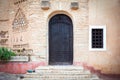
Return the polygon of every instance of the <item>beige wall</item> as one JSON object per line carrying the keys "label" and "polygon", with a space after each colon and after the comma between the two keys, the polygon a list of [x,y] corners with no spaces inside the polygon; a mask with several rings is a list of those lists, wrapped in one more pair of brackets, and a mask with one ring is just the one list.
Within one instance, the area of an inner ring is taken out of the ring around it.
{"label": "beige wall", "polygon": [[111,0],[113,1],[107,0],[90,0],[89,3],[89,25],[106,25],[107,34],[106,38],[107,36],[106,46],[107,44],[107,50],[102,52],[90,52],[89,57],[89,64],[94,65],[96,68],[101,69],[102,69],[102,73],[103,72],[111,73],[109,72],[119,73],[120,71],[120,63],[119,65],[120,57],[120,32],[119,34],[120,30],[120,21],[119,23],[120,19],[120,0]]}
{"label": "beige wall", "polygon": [[[3,31],[9,31],[9,11],[8,6],[9,8],[9,2],[6,1],[8,0],[0,0],[0,32]],[[11,47],[7,44],[9,44],[10,41],[8,37],[7,39],[9,40],[6,42],[7,46],[6,44],[5,47],[8,46],[6,47]],[[0,36],[0,40],[1,42],[1,38]],[[4,45],[0,45],[1,46],[2,46]],[[8,33],[8,35],[9,35],[9,34]]]}
{"label": "beige wall", "polygon": [[7,1],[8,0],[0,0],[0,30],[8,29],[6,27],[9,25],[5,23],[8,23],[9,17],[8,12],[9,8],[8,10],[9,4]]}
{"label": "beige wall", "polygon": [[[10,26],[6,28],[9,29],[9,30],[11,38],[10,39],[10,45],[12,48],[13,44],[19,44],[28,43],[29,45],[29,47],[27,48],[33,49],[33,53],[40,56],[42,61],[44,61],[47,65],[48,63],[48,55],[49,57],[48,49],[49,51],[48,42],[48,23],[50,18],[56,14],[62,13],[67,15],[71,18],[73,22],[74,40],[74,64],[81,62],[85,62],[92,66],[94,66],[95,69],[99,69],[102,70],[103,73],[119,73],[120,75],[120,63],[119,65],[120,59],[120,21],[120,0],[90,0],[87,2],[88,0],[77,0],[75,1],[79,1],[79,9],[75,10],[72,10],[70,7],[70,2],[75,0],[50,0],[51,5],[50,8],[51,9],[45,10],[41,9],[40,2],[42,0],[29,0],[19,5],[13,5],[13,1],[15,0],[11,0],[9,4],[11,6],[10,7],[6,9],[9,9],[9,21],[7,24]],[[106,51],[90,51],[89,48],[89,25],[106,25],[107,35],[107,39],[106,43],[107,47]],[[21,8],[26,17],[26,18],[28,22],[28,28],[24,31],[17,32],[13,32],[12,28],[12,24],[16,13],[19,7],[20,8]],[[2,25],[6,25],[6,23],[0,21],[0,28],[2,31],[3,26],[1,26]],[[23,41],[21,42],[19,38],[22,36],[23,37]],[[15,42],[14,39],[17,39],[18,37],[18,42]],[[0,18],[4,18],[1,15],[3,14],[0,14]],[[5,12],[6,14],[6,11],[2,11]]]}

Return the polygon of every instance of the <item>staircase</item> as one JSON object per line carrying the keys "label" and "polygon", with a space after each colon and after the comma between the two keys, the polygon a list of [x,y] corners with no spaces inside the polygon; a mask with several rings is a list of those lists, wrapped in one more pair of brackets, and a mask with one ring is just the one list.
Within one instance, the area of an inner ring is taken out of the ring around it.
{"label": "staircase", "polygon": [[98,76],[97,78],[97,75],[91,74],[90,71],[86,70],[82,67],[78,66],[47,66],[41,67],[41,66],[37,68],[36,67],[35,73],[29,73],[25,74],[23,79],[20,80],[100,80]]}

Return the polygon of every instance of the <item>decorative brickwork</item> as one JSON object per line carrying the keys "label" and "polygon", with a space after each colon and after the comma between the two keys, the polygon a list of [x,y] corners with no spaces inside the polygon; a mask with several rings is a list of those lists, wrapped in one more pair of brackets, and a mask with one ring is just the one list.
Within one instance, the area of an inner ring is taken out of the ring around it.
{"label": "decorative brickwork", "polygon": [[20,4],[21,3],[26,1],[28,0],[15,0],[14,5]]}
{"label": "decorative brickwork", "polygon": [[16,13],[13,23],[13,29],[14,31],[19,30],[21,30],[19,31],[23,30],[27,28],[27,22],[26,17],[21,8],[20,7]]}
{"label": "decorative brickwork", "polygon": [[0,31],[0,46],[8,47],[9,43],[8,42],[9,38],[9,34],[8,31]]}

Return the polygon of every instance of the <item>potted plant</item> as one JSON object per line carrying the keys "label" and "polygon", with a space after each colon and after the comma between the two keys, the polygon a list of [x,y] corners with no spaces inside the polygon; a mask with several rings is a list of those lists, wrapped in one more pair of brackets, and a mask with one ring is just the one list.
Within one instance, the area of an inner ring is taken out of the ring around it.
{"label": "potted plant", "polygon": [[0,47],[0,61],[5,62],[9,61],[11,58],[11,56],[16,56],[16,55],[13,51],[9,49],[4,47]]}

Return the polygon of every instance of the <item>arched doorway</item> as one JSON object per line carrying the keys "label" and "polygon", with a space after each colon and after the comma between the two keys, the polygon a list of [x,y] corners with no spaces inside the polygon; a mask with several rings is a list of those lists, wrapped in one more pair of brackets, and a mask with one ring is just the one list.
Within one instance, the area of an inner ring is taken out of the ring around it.
{"label": "arched doorway", "polygon": [[49,24],[49,65],[72,65],[73,63],[73,27],[72,20],[67,15],[63,14],[58,14],[54,16],[50,19]]}

